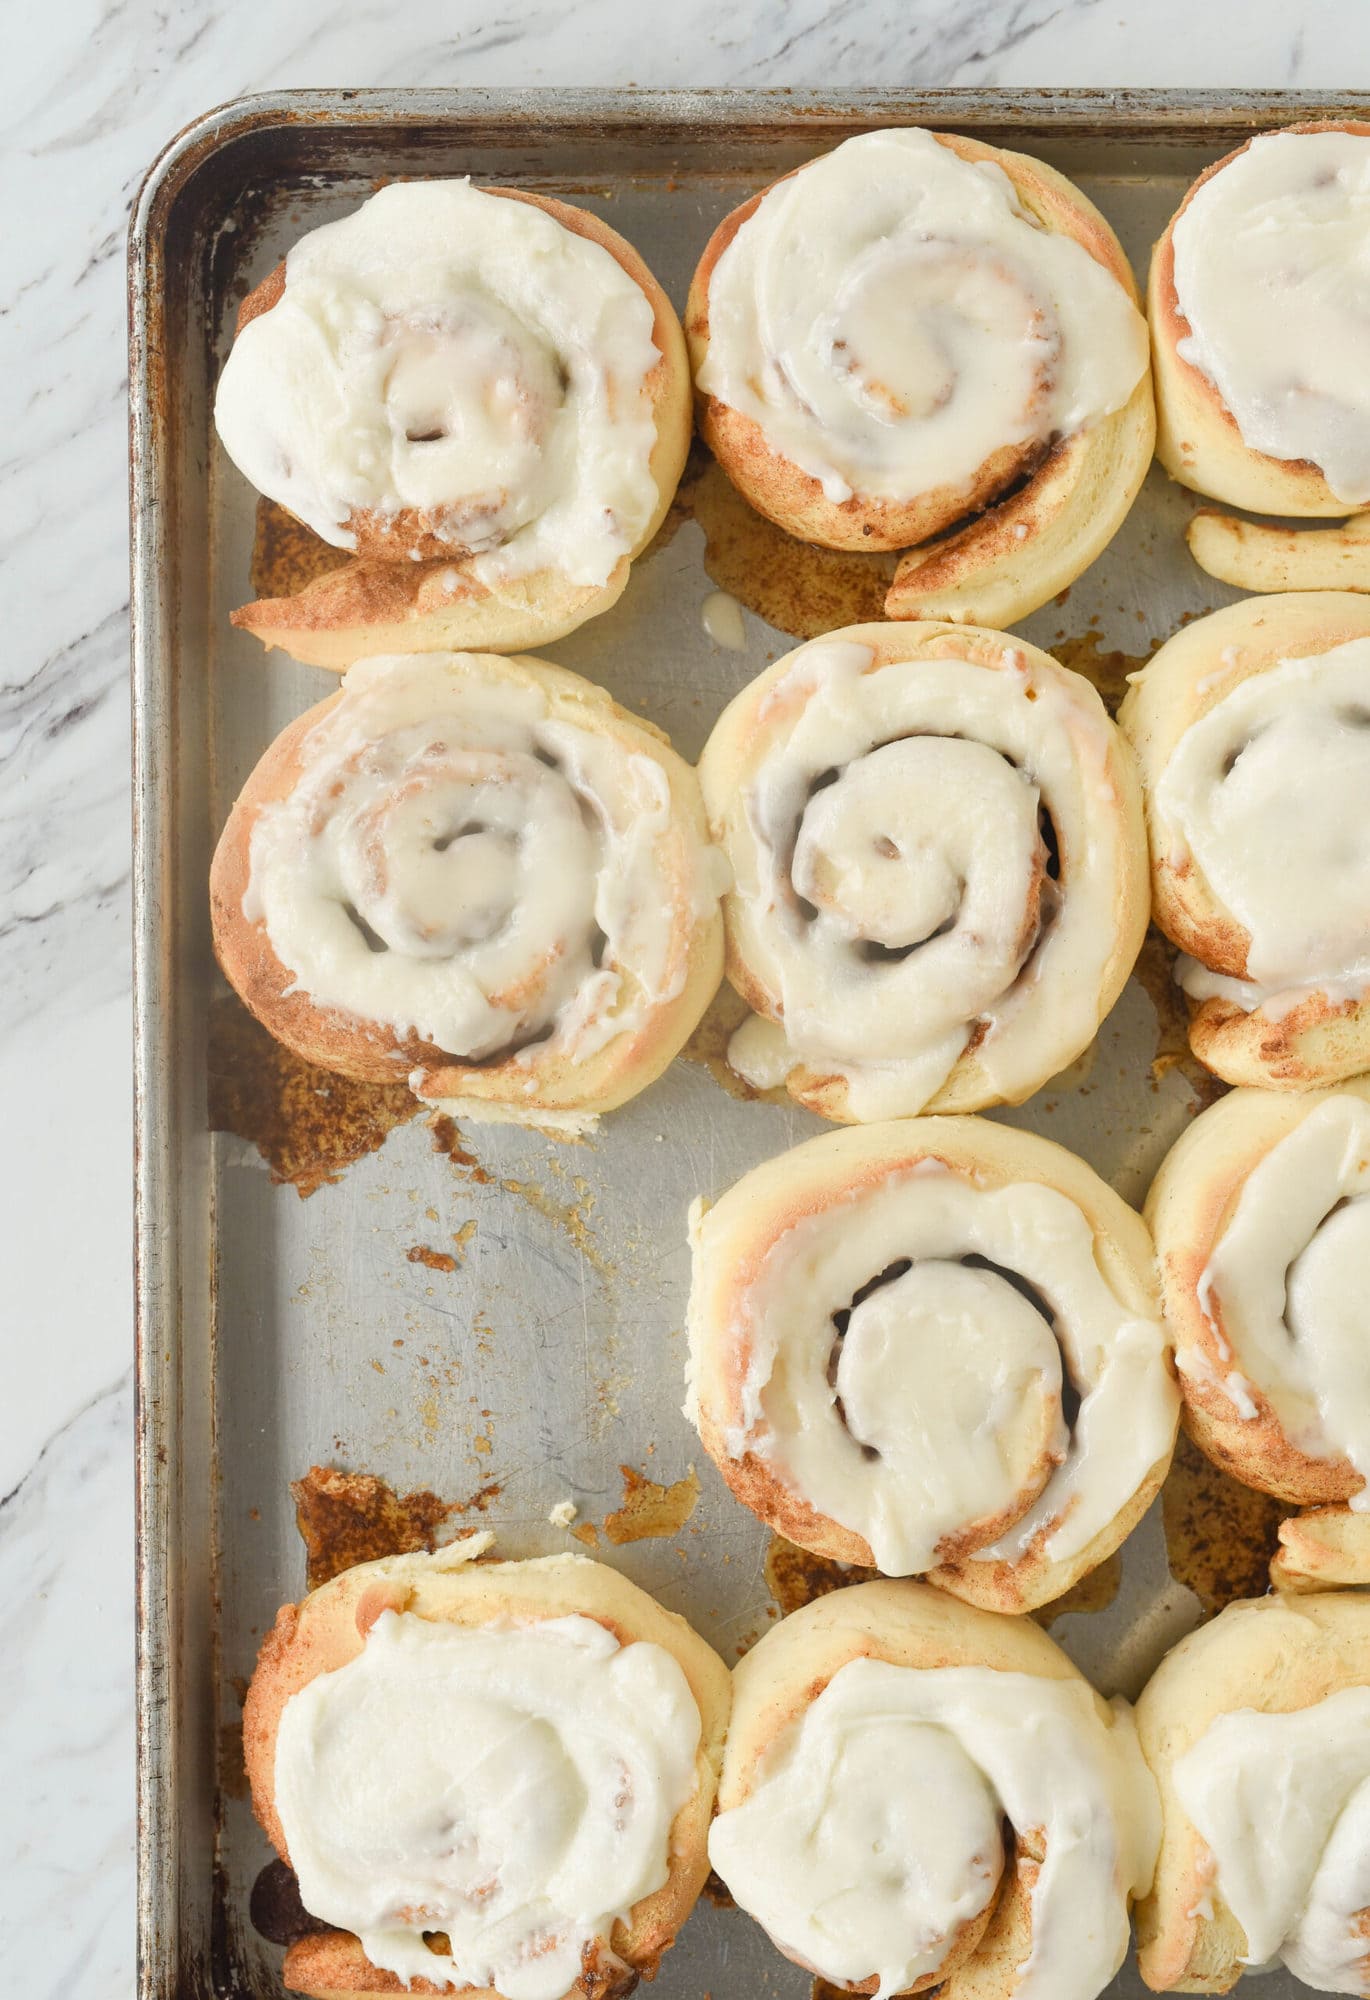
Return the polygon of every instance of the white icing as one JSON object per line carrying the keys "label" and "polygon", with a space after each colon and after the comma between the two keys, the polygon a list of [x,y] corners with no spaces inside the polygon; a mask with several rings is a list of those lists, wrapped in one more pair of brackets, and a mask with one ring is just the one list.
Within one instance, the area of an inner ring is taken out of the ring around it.
{"label": "white icing", "polygon": [[748,1797],[713,1822],[709,1858],[737,1901],[789,1952],[830,1980],[852,1983],[878,1978],[880,1996],[897,1995],[938,1970],[958,1929],[981,1914],[997,1891],[1005,1865],[1001,1820],[1046,1850],[1030,1899],[1032,1944],[1013,1989],[1015,2000],[1095,2000],[1123,1961],[1128,1939],[1127,1900],[1150,1885],[1159,1834],[1158,1803],[1127,1710],[1116,1708],[1109,1727],[1083,1683],[980,1668],[914,1669],[862,1657],[847,1663],[766,1751]]}
{"label": "white icing", "polygon": [[1178,307],[1191,329],[1177,351],[1215,385],[1247,446],[1282,460],[1309,460],[1321,470],[1334,494],[1352,508],[1370,501],[1370,140],[1360,134],[1324,132],[1264,134],[1196,191],[1173,228],[1174,278]]}
{"label": "white icing", "polygon": [[[1049,1561],[1073,1557],[1107,1526],[1169,1446],[1176,1405],[1162,1328],[1120,1302],[1098,1265],[1090,1222],[1065,1194],[1033,1182],[981,1189],[959,1174],[896,1171],[801,1219],[777,1238],[752,1272],[726,1339],[745,1360],[736,1422],[726,1432],[725,1449],[736,1460],[753,1452],[798,1497],[869,1543],[877,1566],[890,1576],[926,1572],[972,1523],[988,1524],[974,1559],[1018,1560],[1040,1532]],[[906,1259],[912,1266],[854,1307],[841,1342],[834,1320],[873,1279]],[[1067,1377],[1081,1396],[1072,1434],[1065,1425],[1060,1395]],[[1050,1326],[1003,1273],[1026,1280],[1054,1316]],[[695,1257],[701,1267],[710,1255],[708,1215],[696,1228]],[[971,1255],[997,1267],[964,1266]],[[1010,1524],[988,1542],[1001,1516]]]}
{"label": "white icing", "polygon": [[[301,775],[287,798],[263,807],[253,827],[244,916],[264,922],[274,953],[313,1001],[424,1039],[454,1057],[478,1060],[526,1043],[528,1066],[549,1053],[583,1058],[644,1024],[654,1007],[678,995],[687,969],[680,914],[703,916],[716,900],[716,869],[702,843],[685,838],[673,815],[667,775],[653,758],[554,712],[545,688],[514,668],[480,655],[426,655],[361,661],[344,678],[342,698],[313,729],[301,749]],[[375,949],[348,910],[382,943]],[[664,854],[678,879],[663,879]]]}
{"label": "white icing", "polygon": [[[1092,690],[1061,673],[1043,674],[1019,655],[999,669],[948,656],[874,665],[866,645],[834,638],[806,645],[760,706],[741,801],[714,796],[707,755],[703,769],[714,822],[725,825],[743,957],[775,1004],[776,1031],[735,1044],[742,1073],[781,1080],[783,1059],[846,1078],[850,1111],[859,1120],[915,1114],[938,1092],[979,1026],[976,1058],[990,1095],[1014,1101],[1077,1055],[1097,1031],[1100,987],[1114,953],[1128,829],[1108,810],[1113,733]],[[1048,878],[1039,815],[1049,811],[1060,854],[1060,884]]]}
{"label": "white icing", "polygon": [[899,128],[856,136],[773,187],[718,259],[709,283],[709,346],[697,380],[702,391],[758,422],[770,446],[820,482],[830,502],[858,493],[897,502],[942,489],[967,490],[986,461],[1001,450],[1078,433],[1125,404],[1148,366],[1145,324],[1121,285],[1072,237],[1043,228],[1026,212],[1000,166],[965,161],[923,130]]}
{"label": "white icing", "polygon": [[1246,1964],[1263,1965],[1278,1957],[1305,1983],[1321,1991],[1363,1994],[1370,1947],[1359,1921],[1370,1906],[1370,1689],[1355,1686],[1299,1710],[1269,1714],[1246,1709],[1218,1715],[1174,1767],[1173,1780],[1182,1806],[1214,1856],[1217,1892],[1247,1936]]}
{"label": "white icing", "polygon": [[[1199,1285],[1200,1303],[1231,1354],[1233,1367],[1208,1370],[1226,1389],[1242,1415],[1255,1415],[1248,1385],[1256,1384],[1293,1444],[1312,1458],[1346,1457],[1365,1480],[1370,1480],[1370,1342],[1367,1338],[1366,1287],[1370,1272],[1370,1104],[1348,1092],[1320,1102],[1258,1162],[1242,1187],[1231,1217],[1213,1245]],[[1370,1487],[1362,1487],[1350,1504],[1370,1508]],[[1198,1373],[1187,1348],[1176,1358],[1187,1373]]]}
{"label": "white icing", "polygon": [[392,517],[411,508],[488,585],[550,566],[578,585],[601,585],[645,532],[659,501],[650,465],[656,426],[644,380],[657,363],[651,303],[609,252],[535,206],[480,191],[463,180],[388,185],[349,216],[309,233],[288,253],[284,295],[239,333],[220,378],[214,416],[228,455],[249,479],[337,547],[354,548],[353,513]]}
{"label": "white icing", "polygon": [[1177,969],[1184,989],[1199,999],[1218,995],[1277,1018],[1314,990],[1336,999],[1360,997],[1370,986],[1370,823],[1363,808],[1370,793],[1370,639],[1355,639],[1313,656],[1283,660],[1241,682],[1185,730],[1165,763],[1153,796],[1158,838],[1173,864],[1191,856],[1216,900],[1251,936],[1242,978],[1189,962]]}
{"label": "white icing", "polygon": [[[361,1654],[292,1695],[281,1713],[275,1760],[275,1801],[304,1906],[314,1915],[358,1936],[371,1963],[400,1977],[496,1988],[509,2000],[560,2000],[580,1974],[583,1948],[597,1940],[607,1947],[615,1921],[667,1880],[671,1823],[694,1793],[701,1718],[682,1670],[666,1651],[648,1642],[623,1646],[597,1621],[577,1615],[517,1626],[467,1628],[387,1611],[372,1625]],[[446,1931],[451,1955],[430,1952],[423,1932]]]}
{"label": "white icing", "polygon": [[714,591],[707,595],[701,608],[701,623],[706,634],[714,644],[726,650],[741,652],[746,650],[747,640],[742,608],[737,599],[723,591]]}

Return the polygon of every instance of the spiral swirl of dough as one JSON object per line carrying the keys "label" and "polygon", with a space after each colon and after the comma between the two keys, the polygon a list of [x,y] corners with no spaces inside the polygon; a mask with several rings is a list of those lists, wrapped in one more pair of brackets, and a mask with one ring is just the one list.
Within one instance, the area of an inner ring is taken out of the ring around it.
{"label": "spiral swirl of dough", "polygon": [[1141,1747],[1160,1787],[1164,1831],[1152,1894],[1138,1911],[1139,1964],[1152,1989],[1227,1992],[1244,1970],[1281,1960],[1297,1978],[1319,1991],[1365,1994],[1370,1974],[1370,1601],[1348,1593],[1235,1603],[1175,1648],[1152,1677],[1137,1706]]}
{"label": "spiral swirl of dough", "polygon": [[1250,600],[1196,621],[1164,646],[1130,689],[1119,717],[1138,754],[1150,825],[1155,919],[1184,953],[1177,974],[1193,1005],[1190,1037],[1199,1058],[1229,1082],[1298,1089],[1334,1082],[1370,1066],[1370,846],[1363,805],[1370,788],[1370,607],[1356,594],[1319,591]]}
{"label": "spiral swirl of dough", "polygon": [[1154,1294],[1151,1244],[1139,1219],[1076,1158],[1044,1140],[974,1119],[931,1118],[846,1129],[809,1142],[751,1172],[694,1221],[694,1270],[688,1316],[691,1419],[736,1496],[787,1537],[823,1555],[904,1576],[918,1574],[973,1603],[1017,1612],[1052,1600],[1119,1545],[1160,1485],[1173,1445],[1179,1403]]}
{"label": "spiral swirl of dough", "polygon": [[[476,189],[464,180],[394,183],[351,214],[300,239],[276,274],[248,298],[217,390],[215,420],[227,453],[252,483],[334,545],[386,564],[439,562],[438,608],[416,621],[408,651],[483,644],[505,650],[554,638],[610,604],[623,588],[630,558],[650,539],[676,487],[689,436],[689,390],[682,332],[662,292],[630,247],[594,217],[543,197]],[[250,606],[240,622],[307,658],[308,606],[326,595],[339,622],[338,579],[301,597],[303,607]],[[342,573],[355,587],[357,622],[394,615],[366,609],[366,565]]]}
{"label": "spiral swirl of dough", "polygon": [[713,829],[732,866],[735,887],[725,900],[729,977],[758,1014],[733,1040],[733,1065],[757,1083],[785,1082],[800,1102],[844,1122],[1020,1101],[1080,1054],[1123,985],[1145,932],[1148,904],[1144,818],[1130,754],[1090,685],[1033,647],[973,628],[933,625],[856,627],[810,643],[775,664],[729,705],[707,744],[699,770]]}
{"label": "spiral swirl of dough", "polygon": [[284,1606],[263,1645],[244,1709],[244,1747],[254,1806],[269,1839],[296,1872],[303,1906],[322,1926],[287,1953],[284,1983],[294,1991],[369,1994],[412,1984],[472,1989],[506,2000],[607,2000],[652,1974],[693,1904],[708,1868],[705,1846],[729,1705],[728,1672],[707,1644],[625,1578],[583,1557],[479,1563],[492,1537],[480,1534],[427,1555],[395,1556],[345,1571],[298,1604]]}
{"label": "spiral swirl of dough", "polygon": [[[1153,433],[1145,328],[1126,261],[1107,224],[1066,180],[1038,162],[951,135],[906,129],[865,133],[810,162],[737,210],[718,227],[696,273],[685,315],[706,439],[731,478],[761,512],[804,539],[839,548],[912,549],[977,511],[1007,502],[1006,514],[968,529],[930,559],[943,573],[891,591],[890,614],[1010,623],[1075,577],[1115,530],[1143,478]],[[917,606],[919,590],[947,600]]]}
{"label": "spiral swirl of dough", "polygon": [[1032,1622],[995,1618],[910,1583],[858,1585],[821,1599],[768,1632],[736,1669],[734,1711],[709,1850],[716,1873],[786,1955],[846,1990],[885,1996],[938,1988],[949,1998],[1013,1994],[1023,2000],[1095,2000],[1121,1964],[1128,1943],[1128,1901],[1149,1885],[1159,1831],[1156,1799],[1125,1704],[1107,1708],[1059,1650]]}
{"label": "spiral swirl of dough", "polygon": [[1301,516],[1334,516],[1370,502],[1370,396],[1366,368],[1370,294],[1370,125],[1331,122],[1258,135],[1208,169],[1191,188],[1154,251],[1149,289],[1159,415],[1157,454],[1174,478],[1198,491],[1256,511]]}
{"label": "spiral swirl of dough", "polygon": [[1370,1266],[1370,1083],[1355,1079],[1337,1090],[1304,1095],[1238,1089],[1201,1114],[1172,1149],[1153,1185],[1146,1210],[1158,1247],[1166,1318],[1177,1338],[1176,1356],[1189,1427],[1202,1448],[1246,1483],[1297,1504],[1349,1502],[1363,1543],[1370,1547],[1370,1353],[1364,1338],[1364,1282]]}
{"label": "spiral swirl of dough", "polygon": [[470,1100],[487,1115],[547,1123],[588,1118],[646,1085],[676,1052],[716,987],[720,958],[719,861],[707,844],[694,776],[656,733],[616,708],[602,691],[543,662],[454,655],[369,660],[350,670],[340,694],[299,720],[267,753],[231,816],[216,861],[213,885],[218,951],[230,979],[270,1029],[298,1051],[348,1074],[391,1077],[410,1071],[422,1096]]}

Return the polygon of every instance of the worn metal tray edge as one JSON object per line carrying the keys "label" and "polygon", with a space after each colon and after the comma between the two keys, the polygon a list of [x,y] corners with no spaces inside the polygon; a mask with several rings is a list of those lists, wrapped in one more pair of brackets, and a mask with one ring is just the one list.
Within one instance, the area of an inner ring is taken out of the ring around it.
{"label": "worn metal tray edge", "polygon": [[1047,89],[864,90],[834,94],[815,90],[497,89],[283,90],[248,96],[208,111],[173,137],[149,169],[134,203],[128,258],[133,782],[137,1714],[138,1990],[143,2000],[190,2000],[213,1990],[209,1959],[183,1932],[191,1839],[176,1810],[180,1744],[190,1726],[180,1668],[190,1599],[211,1612],[214,1554],[207,1531],[207,1496],[187,1486],[190,1431],[215,1464],[208,1353],[194,1353],[184,1340],[190,1304],[207,1332],[213,1320],[208,1259],[202,1261],[203,1295],[192,1294],[175,1201],[188,1079],[175,1066],[178,997],[173,965],[176,797],[172,752],[180,607],[171,534],[179,498],[172,442],[176,385],[169,321],[169,240],[201,168],[231,145],[267,133],[413,132],[439,122],[502,134],[547,121],[600,134],[616,126],[671,131],[784,127],[800,120],[816,135],[892,120],[1030,135],[1034,131],[1153,140],[1240,137],[1253,127],[1324,116],[1367,115],[1370,92]]}

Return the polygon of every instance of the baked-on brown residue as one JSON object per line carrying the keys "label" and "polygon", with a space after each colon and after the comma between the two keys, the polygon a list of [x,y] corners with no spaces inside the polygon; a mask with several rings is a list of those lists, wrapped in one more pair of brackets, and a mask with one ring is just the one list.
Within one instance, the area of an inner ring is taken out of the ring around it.
{"label": "baked-on brown residue", "polygon": [[332,547],[275,502],[263,496],[258,498],[250,570],[251,589],[258,598],[290,596],[321,576],[339,568],[354,559],[347,550]]}
{"label": "baked-on brown residue", "polygon": [[259,1934],[273,1944],[287,1947],[304,1937],[325,1931],[332,1927],[308,1913],[300,1899],[298,1881],[292,1868],[284,1860],[274,1859],[261,1870],[250,1891],[249,1910],[250,1920]]}
{"label": "baked-on brown residue", "polygon": [[[348,1568],[383,1556],[433,1550],[437,1528],[453,1514],[462,1510],[462,1503],[445,1502],[428,1489],[400,1495],[381,1477],[361,1473],[349,1474],[315,1465],[304,1477],[291,1483],[291,1493],[296,1505],[296,1523],[307,1550],[307,1587],[313,1590]],[[482,1509],[488,1502],[477,1495],[470,1504]],[[485,1490],[493,1497],[498,1487]]]}
{"label": "baked-on brown residue", "polygon": [[494,1178],[464,1145],[461,1131],[451,1116],[445,1113],[435,1113],[427,1121],[432,1138],[432,1151],[446,1156],[467,1180],[477,1185],[490,1185]]}
{"label": "baked-on brown residue", "polygon": [[1102,1611],[1112,1604],[1118,1594],[1122,1577],[1122,1552],[1115,1551],[1101,1562],[1096,1568],[1080,1578],[1060,1597],[1030,1613],[1045,1629],[1057,1618],[1068,1613],[1090,1613]]}
{"label": "baked-on brown residue", "polygon": [[441,1251],[426,1245],[417,1244],[410,1247],[406,1253],[406,1260],[413,1264],[421,1265],[432,1271],[446,1273],[453,1273],[458,1268],[458,1258],[451,1253]]}
{"label": "baked-on brown residue", "polygon": [[700,1893],[702,1897],[715,1907],[722,1909],[733,1909],[737,1907],[735,1899],[722,1880],[712,1869],[706,1878]]}
{"label": "baked-on brown residue", "polygon": [[848,1566],[803,1549],[774,1532],[763,1566],[767,1586],[785,1616],[838,1589],[878,1577],[878,1570],[854,1565]]}
{"label": "baked-on brown residue", "polygon": [[681,1480],[665,1486],[651,1480],[628,1465],[620,1465],[624,1494],[621,1506],[606,1517],[603,1525],[606,1538],[616,1546],[652,1538],[666,1538],[678,1533],[689,1519],[699,1499],[700,1483],[692,1467]]}
{"label": "baked-on brown residue", "polygon": [[1280,1501],[1242,1485],[1207,1459],[1183,1431],[1179,1437],[1172,1467],[1162,1489],[1163,1522],[1171,1574],[1197,1594],[1206,1615],[1213,1615],[1236,1599],[1265,1595],[1268,1585],[1268,1566],[1278,1544],[1278,1525],[1289,1509]]}
{"label": "baked-on brown residue", "polygon": [[712,582],[774,628],[800,639],[809,639],[848,625],[883,619],[885,597],[898,556],[835,551],[799,541],[755,511],[730,482],[703,445],[695,441],[676,499],[647,554],[668,546],[684,520],[694,518],[705,535],[703,566]]}
{"label": "baked-on brown residue", "polygon": [[1184,996],[1174,977],[1175,949],[1155,926],[1149,926],[1133,974],[1151,1001],[1156,1017],[1156,1045],[1150,1066],[1153,1085],[1174,1069],[1182,1071],[1201,1109],[1209,1106],[1229,1088],[1200,1062],[1189,1047],[1188,1012]]}
{"label": "baked-on brown residue", "polygon": [[1080,674],[1094,685],[1111,716],[1115,714],[1128,688],[1128,676],[1144,668],[1162,643],[1161,639],[1154,640],[1146,654],[1136,655],[1103,647],[1101,633],[1094,628],[1056,641],[1046,648],[1060,664]]}
{"label": "baked-on brown residue", "polygon": [[404,1083],[374,1084],[341,1077],[308,1063],[275,1041],[232,994],[215,999],[210,1008],[207,1071],[209,1127],[214,1131],[231,1133],[254,1145],[269,1165],[273,1181],[293,1185],[302,1199],[338,1180],[343,1169],[382,1146],[391,1131],[414,1117],[422,1108]]}

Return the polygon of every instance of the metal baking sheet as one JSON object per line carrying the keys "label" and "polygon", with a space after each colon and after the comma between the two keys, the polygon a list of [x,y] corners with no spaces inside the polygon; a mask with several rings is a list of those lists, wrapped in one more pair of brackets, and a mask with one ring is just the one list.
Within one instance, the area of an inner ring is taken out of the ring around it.
{"label": "metal baking sheet", "polygon": [[[335,683],[230,630],[228,610],[248,597],[255,499],[215,446],[209,405],[237,302],[301,232],[354,206],[385,175],[461,175],[563,195],[605,216],[640,249],[678,305],[714,221],[761,185],[853,132],[892,122],[948,127],[1041,154],[1102,206],[1137,266],[1194,174],[1253,130],[1304,117],[1367,114],[1368,95],[1035,92],[887,94],[429,91],[294,93],[251,99],[212,114],[176,139],[149,175],[135,213],[130,263],[137,946],[141,1991],[149,1999],[278,1995],[280,1952],[250,1922],[250,1891],[269,1854],[243,1793],[236,1743],[241,1690],[276,1606],[302,1591],[305,1565],[288,1484],[316,1463],[365,1471],[475,1508],[449,1525],[490,1525],[511,1556],[581,1546],[547,1516],[566,1497],[595,1525],[622,1506],[624,1465],[668,1486],[698,1468],[699,1502],[677,1533],[597,1549],[689,1619],[731,1660],[777,1615],[765,1568],[770,1535],[727,1494],[681,1415],[687,1203],[821,1127],[799,1109],[734,1100],[704,1062],[678,1060],[664,1079],[577,1147],[487,1126],[440,1150],[424,1121],[408,1122],[309,1196],[272,1179],[253,1144],[210,1127],[211,1095],[269,1088],[269,1061],[216,1030],[228,1020],[210,949],[205,887],[211,845],[239,785],[273,734]],[[638,564],[620,605],[549,651],[655,721],[693,758],[730,694],[795,641],[749,614],[745,653],[720,650],[704,631],[706,528],[686,517]],[[1090,1056],[1009,1118],[1073,1146],[1133,1202],[1200,1098],[1155,964],[1125,991]],[[1180,533],[1193,502],[1156,470],[1113,546],[1064,598],[1021,624],[1024,635],[1111,684],[1188,617],[1234,597],[1190,563]],[[1222,1592],[1213,1497],[1190,1475],[1131,1537],[1112,1602],[1058,1616],[1053,1631],[1100,1686],[1135,1691],[1156,1657]],[[659,2000],[805,2000],[811,1986],[741,1913],[703,1901],[659,1975]],[[1269,1510],[1229,1493],[1228,1566],[1249,1579]],[[296,1080],[295,1124],[371,1116],[323,1083]],[[786,593],[760,557],[748,566],[772,605]],[[1262,1988],[1272,2000],[1293,2000],[1294,1981],[1280,1974]],[[1112,1990],[1142,1992],[1130,1965]]]}

